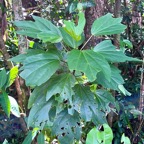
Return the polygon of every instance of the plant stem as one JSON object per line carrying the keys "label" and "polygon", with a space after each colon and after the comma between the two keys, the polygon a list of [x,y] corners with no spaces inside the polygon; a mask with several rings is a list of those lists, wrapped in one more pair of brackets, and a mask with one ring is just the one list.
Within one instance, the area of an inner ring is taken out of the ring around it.
{"label": "plant stem", "polygon": [[83,46],[80,50],[84,50],[83,49],[86,45],[91,39],[93,36],[92,34],[90,37]]}

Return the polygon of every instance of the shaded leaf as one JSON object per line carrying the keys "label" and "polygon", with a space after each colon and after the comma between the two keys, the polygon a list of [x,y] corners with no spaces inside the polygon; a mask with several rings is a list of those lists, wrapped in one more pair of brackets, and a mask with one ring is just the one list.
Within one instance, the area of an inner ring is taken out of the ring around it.
{"label": "shaded leaf", "polygon": [[46,99],[45,96],[41,95],[40,95],[35,102],[33,106],[30,111],[30,113],[28,119],[28,126],[36,126],[34,127],[42,126],[42,127],[47,123],[51,124],[49,123],[51,123],[49,116],[49,111],[51,110],[52,106],[53,105],[55,101],[52,99],[47,102],[46,103]]}
{"label": "shaded leaf", "polygon": [[37,140],[38,144],[45,144],[45,138],[43,133],[40,133],[37,138]]}
{"label": "shaded leaf", "polygon": [[0,73],[0,89],[2,89],[4,85],[5,85],[7,81],[7,77],[6,70],[4,68]]}
{"label": "shaded leaf", "polygon": [[[85,87],[81,85],[76,85],[74,88],[75,95],[73,97],[73,105],[76,106],[73,108],[76,109],[78,112],[80,109],[80,114],[81,118],[85,120],[86,121],[91,121],[91,120],[96,124],[102,124],[106,122],[103,114],[98,107],[97,100],[93,98],[96,96],[90,91],[89,87]],[[74,108],[77,107],[79,108]]]}
{"label": "shaded leaf", "polygon": [[46,96],[47,88],[49,84],[48,82],[45,83],[39,86],[35,87],[35,88],[32,93],[29,99],[28,104],[28,108],[31,108],[34,104],[36,101],[38,97],[45,97]]}
{"label": "shaded leaf", "polygon": [[52,131],[52,133],[57,135],[59,140],[61,144],[68,144],[66,143],[72,144],[72,143],[74,139],[74,138],[78,140],[80,139],[81,133],[80,134],[81,129],[79,125],[80,121],[79,116],[80,115],[76,112],[75,111],[73,115],[68,114],[68,111],[66,110],[64,110],[60,113],[59,113],[55,120],[53,124]]}
{"label": "shaded leaf", "polygon": [[121,24],[122,18],[114,18],[113,19],[112,14],[109,13],[95,20],[93,24],[92,23],[92,27],[91,31],[92,35],[98,36],[101,35],[107,35],[118,34],[124,31],[126,27],[125,25]]}
{"label": "shaded leaf", "polygon": [[96,98],[99,109],[101,109],[106,110],[108,106],[110,103],[114,104],[115,103],[115,99],[114,98],[111,94],[110,92],[109,94],[109,92],[105,90],[99,89],[100,90],[96,90]]}
{"label": "shaded leaf", "polygon": [[67,99],[71,101],[71,98],[73,94],[72,86],[73,87],[75,83],[75,79],[73,75],[69,73],[63,73],[63,74],[52,77],[49,81],[50,84],[48,85],[47,89],[46,100],[49,100],[51,97],[52,96],[59,93],[61,98],[62,99],[67,100]]}
{"label": "shaded leaf", "polygon": [[111,75],[111,71],[110,67],[108,63],[101,55],[96,53],[91,50],[86,50],[82,51],[78,50],[72,50],[68,55],[68,64],[69,68],[71,71],[74,70],[82,72],[84,72],[86,76],[87,76],[89,81],[94,81],[96,78],[97,73],[101,71],[103,74],[106,80],[107,79],[109,82]]}
{"label": "shaded leaf", "polygon": [[101,73],[98,73],[96,81],[99,83],[97,84],[100,84],[106,88],[109,88],[114,90],[118,90],[119,92],[118,85],[123,84],[124,84],[124,81],[121,75],[120,74],[120,70],[115,67],[116,66],[111,66],[111,78],[109,82],[108,80],[103,78],[104,76],[104,74],[100,72]]}
{"label": "shaded leaf", "polygon": [[26,51],[28,52],[25,54],[21,54],[11,58],[12,59],[8,59],[11,61],[16,62],[23,62],[27,57],[35,55],[42,53],[45,53],[45,51],[36,49],[32,50],[34,49],[30,49]]}
{"label": "shaded leaf", "polygon": [[44,41],[42,42],[47,42],[56,43],[61,41],[62,40],[62,36],[58,28],[49,21],[40,17],[34,16],[33,17],[34,21],[15,21],[14,24],[19,28],[21,29],[16,32],[19,34],[24,35],[34,38],[38,38],[42,40]]}
{"label": "shaded leaf", "polygon": [[7,115],[9,118],[10,114],[10,108],[11,110],[10,105],[10,101],[8,97],[8,94],[5,92],[1,93],[0,94],[0,104],[2,107],[4,111]]}
{"label": "shaded leaf", "polygon": [[38,129],[36,128],[32,131],[30,130],[27,135],[22,144],[31,144],[32,141],[36,136],[38,132]]}

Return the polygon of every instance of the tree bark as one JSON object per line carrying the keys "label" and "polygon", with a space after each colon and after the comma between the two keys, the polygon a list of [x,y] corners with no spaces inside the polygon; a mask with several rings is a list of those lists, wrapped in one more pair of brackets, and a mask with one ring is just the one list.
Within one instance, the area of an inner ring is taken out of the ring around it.
{"label": "tree bark", "polygon": [[[96,6],[94,7],[87,8],[85,11],[86,25],[84,30],[86,41],[90,38],[91,34],[91,27],[94,21],[98,18],[104,15],[105,11],[105,0],[95,0],[95,2]],[[101,42],[101,38],[100,38],[93,36],[90,41],[89,41],[85,47],[85,49],[89,49],[94,46],[100,42]]]}

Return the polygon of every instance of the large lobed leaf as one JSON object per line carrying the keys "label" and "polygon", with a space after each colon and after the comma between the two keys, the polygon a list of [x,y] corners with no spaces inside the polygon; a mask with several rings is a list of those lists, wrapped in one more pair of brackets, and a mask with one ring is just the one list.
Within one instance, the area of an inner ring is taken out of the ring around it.
{"label": "large lobed leaf", "polygon": [[74,87],[75,81],[75,79],[73,75],[69,73],[62,73],[64,74],[57,75],[53,77],[49,80],[49,84],[47,88],[46,100],[49,100],[52,96],[56,94],[60,94],[61,99],[66,100],[67,100],[67,99],[71,101],[73,93],[72,87]]}
{"label": "large lobed leaf", "polygon": [[115,103],[115,99],[110,92],[109,92],[105,90],[99,89],[100,90],[96,90],[96,97],[98,108],[104,110],[104,111],[108,109],[106,108],[108,108],[110,103],[114,104]]}
{"label": "large lobed leaf", "polygon": [[[29,99],[28,104],[28,108],[30,108],[34,105],[36,101],[39,97],[47,97],[46,96],[47,88],[49,84],[50,83],[46,82],[45,83],[39,86],[35,87],[35,88],[32,93]],[[45,102],[46,100],[46,98],[45,98]]]}
{"label": "large lobed leaf", "polygon": [[105,58],[106,59],[111,62],[118,62],[133,61],[141,61],[139,60],[138,59],[126,56],[121,50],[117,50],[115,46],[112,44],[110,40],[106,40],[102,42],[95,46],[94,49],[95,52],[104,56]]}
{"label": "large lobed leaf", "polygon": [[81,12],[78,14],[79,18],[77,26],[74,25],[76,24],[72,21],[68,21],[64,20],[64,26],[65,24],[64,29],[75,41],[77,41],[81,40],[81,35],[83,32],[86,21],[84,15],[85,14]]}
{"label": "large lobed leaf", "polygon": [[40,95],[36,100],[33,106],[30,111],[28,119],[28,126],[32,126],[37,127],[41,126],[43,129],[43,125],[44,127],[46,123],[51,124],[49,113],[51,109],[53,104],[55,101],[52,99],[47,102],[46,101],[45,97],[44,95]]}
{"label": "large lobed leaf", "polygon": [[104,77],[103,73],[100,72],[100,74],[99,72],[96,80],[98,84],[100,84],[106,88],[109,88],[115,90],[119,90],[118,87],[118,85],[124,84],[124,81],[121,75],[120,74],[120,70],[114,66],[111,66],[111,77],[110,81],[107,80],[102,77]]}
{"label": "large lobed leaf", "polygon": [[91,31],[92,35],[98,36],[101,35],[108,35],[115,34],[119,34],[124,31],[124,30],[126,27],[125,25],[121,24],[122,18],[114,18],[113,19],[112,14],[109,13],[95,20],[93,24],[92,23],[92,27]]}
{"label": "large lobed leaf", "polygon": [[[101,109],[98,109],[98,105],[97,100],[93,97],[95,97],[94,93],[91,92],[89,88],[90,87],[85,87],[81,85],[76,85],[74,88],[75,95],[73,96],[73,100],[74,110],[75,108],[78,112],[80,108],[80,114],[81,118],[85,120],[86,121],[91,121],[91,120],[96,124],[101,124],[106,123],[105,117],[104,113],[99,110]],[[105,103],[102,104],[105,105]]]}
{"label": "large lobed leaf", "polygon": [[57,55],[50,52],[46,52],[46,53],[37,54],[35,55],[31,55],[26,58],[23,63],[23,69],[24,69],[20,74],[20,76],[26,80],[26,84],[29,86],[38,86],[46,82],[56,71],[60,66],[60,61],[58,56]]}
{"label": "large lobed leaf", "polygon": [[111,71],[110,67],[108,63],[104,58],[102,55],[96,53],[91,50],[86,50],[82,51],[78,50],[72,50],[68,55],[68,64],[69,68],[71,71],[74,70],[79,71],[85,73],[89,80],[90,81],[94,81],[96,78],[97,73],[101,71],[104,75],[105,79],[107,79],[109,82],[111,75]]}
{"label": "large lobed leaf", "polygon": [[85,36],[81,35],[81,39],[78,41],[77,41],[71,36],[62,28],[60,28],[60,30],[62,34],[64,43],[68,46],[70,46],[72,48],[78,48],[84,41],[84,37]]}
{"label": "large lobed leaf", "polygon": [[66,109],[64,110],[58,114],[53,124],[52,131],[53,134],[57,134],[55,135],[59,137],[58,138],[61,144],[72,144],[74,140],[75,139],[79,140],[81,135],[81,130],[80,123],[79,114],[75,111],[73,115],[68,114],[68,112]]}
{"label": "large lobed leaf", "polygon": [[62,40],[62,36],[61,33],[58,28],[49,21],[40,17],[34,16],[33,17],[34,21],[15,21],[14,24],[19,28],[21,28],[16,32],[19,34],[20,34],[43,40],[43,42],[47,42],[56,43],[61,41]]}

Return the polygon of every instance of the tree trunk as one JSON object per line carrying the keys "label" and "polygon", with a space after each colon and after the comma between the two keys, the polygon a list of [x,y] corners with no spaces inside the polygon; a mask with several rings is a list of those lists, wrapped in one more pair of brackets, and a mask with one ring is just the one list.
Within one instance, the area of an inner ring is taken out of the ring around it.
{"label": "tree trunk", "polygon": [[[91,27],[94,21],[98,18],[104,15],[105,11],[105,5],[104,1],[106,0],[95,0],[95,2],[96,6],[94,7],[87,8],[85,11],[86,25],[84,31],[86,39],[86,41],[90,38],[91,34]],[[90,41],[89,41],[85,47],[85,49],[89,49],[97,44],[101,41],[101,38],[100,38],[93,36]]]}

